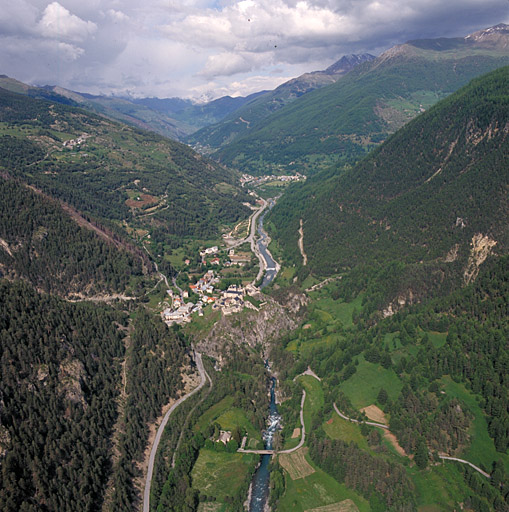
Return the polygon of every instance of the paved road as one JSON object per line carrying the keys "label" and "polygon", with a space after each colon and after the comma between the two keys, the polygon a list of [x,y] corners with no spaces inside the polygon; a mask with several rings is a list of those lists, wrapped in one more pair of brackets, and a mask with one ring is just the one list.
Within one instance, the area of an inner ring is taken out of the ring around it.
{"label": "paved road", "polygon": [[201,389],[210,378],[204,368],[201,354],[197,352],[195,354],[197,367],[201,378],[200,384],[193,390],[176,401],[170,408],[165,415],[157,431],[155,439],[151,449],[144,492],[143,507],[143,512],[149,512],[150,508],[150,494],[151,482],[153,474],[155,458],[162,435],[170,416],[178,406]]}
{"label": "paved road", "polygon": [[481,469],[470,462],[465,460],[453,457],[439,455],[439,458],[443,460],[448,460],[455,461],[466,464],[468,465],[481,474],[487,478],[491,478],[490,474],[489,474]]}
{"label": "paved road", "polygon": [[253,243],[256,231],[257,220],[260,214],[264,211],[267,206],[267,202],[263,199],[259,198],[262,202],[262,206],[255,211],[253,213],[250,218],[250,232],[248,236],[244,239],[240,240],[229,246],[229,248],[235,248],[244,244],[245,243],[250,243],[252,251],[254,252]]}
{"label": "paved road", "polygon": [[301,448],[303,445],[305,441],[305,436],[306,436],[304,420],[303,411],[304,404],[306,396],[306,393],[304,389],[301,401],[301,405],[300,416],[301,426],[302,430],[301,439],[298,445],[295,447],[291,449],[284,450],[277,452],[280,454],[291,453]]}

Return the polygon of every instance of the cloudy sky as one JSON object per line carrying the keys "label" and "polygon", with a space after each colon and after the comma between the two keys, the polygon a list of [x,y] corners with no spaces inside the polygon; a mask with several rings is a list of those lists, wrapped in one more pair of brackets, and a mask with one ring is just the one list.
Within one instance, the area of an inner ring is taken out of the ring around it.
{"label": "cloudy sky", "polygon": [[323,69],[345,54],[367,52],[378,54],[397,43],[416,38],[461,36],[501,22],[509,23],[509,0],[171,0],[0,0],[0,73],[36,85],[53,84],[83,92],[140,96],[213,98],[227,94],[244,95],[260,90],[273,88],[288,79],[308,71]]}

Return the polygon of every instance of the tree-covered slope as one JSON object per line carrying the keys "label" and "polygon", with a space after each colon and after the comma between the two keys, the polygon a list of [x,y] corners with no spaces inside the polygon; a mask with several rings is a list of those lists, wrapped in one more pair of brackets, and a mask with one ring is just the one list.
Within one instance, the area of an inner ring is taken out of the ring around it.
{"label": "tree-covered slope", "polygon": [[86,216],[97,219],[122,232],[139,233],[142,229],[158,242],[176,245],[185,237],[215,237],[221,224],[233,222],[250,211],[241,203],[251,200],[237,184],[237,174],[199,156],[188,147],[155,134],[134,129],[69,106],[31,98],[0,89],[0,165],[3,172],[33,185],[47,194],[71,205]]}
{"label": "tree-covered slope", "polygon": [[505,24],[465,38],[415,41],[394,47],[373,61],[360,65],[331,85],[308,93],[259,122],[252,123],[239,136],[227,141],[214,155],[220,161],[254,173],[262,173],[281,169],[312,173],[318,169],[339,160],[349,161],[357,159],[418,114],[476,77],[509,63],[507,48],[509,30]]}
{"label": "tree-covered slope", "polygon": [[345,56],[325,70],[307,73],[282,84],[272,91],[267,92],[259,97],[253,98],[243,106],[238,108],[219,122],[201,129],[187,138],[189,142],[204,152],[208,153],[227,145],[238,138],[249,133],[253,127],[257,126],[269,119],[272,114],[306,94],[336,82],[341,77],[360,64],[375,59],[369,54]]}
{"label": "tree-covered slope", "polygon": [[139,311],[134,322],[129,327],[127,315],[108,307],[84,303],[73,304],[47,294],[39,294],[27,284],[0,279],[0,471],[0,509],[7,512],[46,510],[73,511],[100,511],[107,494],[108,510],[131,510],[136,497],[134,479],[141,474],[137,464],[142,461],[148,438],[148,424],[161,414],[161,408],[181,387],[181,368],[185,361],[185,347],[181,337],[168,329],[161,320],[143,311]]}
{"label": "tree-covered slope", "polygon": [[88,229],[80,225],[56,202],[12,180],[0,178],[0,276],[30,281],[36,288],[53,294],[86,296],[116,293],[134,295],[137,284],[141,284],[150,264],[145,254],[138,249],[99,227],[91,225],[80,218],[81,222],[89,225]]}
{"label": "tree-covered slope", "polygon": [[417,296],[439,285],[452,287],[452,282],[470,282],[477,274],[478,268],[489,254],[505,254],[509,245],[507,189],[509,144],[509,68],[505,67],[473,81],[467,86],[444,100],[399,131],[355,167],[338,175],[322,180],[320,176],[294,187],[281,199],[269,218],[276,227],[288,261],[303,265],[297,242],[300,219],[303,219],[303,245],[309,261],[303,272],[324,275],[353,270],[361,277],[366,268],[385,269],[379,277],[385,283],[384,292],[393,296],[411,292]]}

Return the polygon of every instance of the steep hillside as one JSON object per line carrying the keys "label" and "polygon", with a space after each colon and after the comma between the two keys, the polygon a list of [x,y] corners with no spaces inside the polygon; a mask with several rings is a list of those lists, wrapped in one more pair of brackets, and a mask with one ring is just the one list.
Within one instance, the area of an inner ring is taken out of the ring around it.
{"label": "steep hillside", "polygon": [[288,81],[271,91],[251,101],[241,108],[236,109],[233,113],[217,124],[204,128],[186,139],[204,152],[208,153],[229,144],[237,138],[250,132],[253,127],[265,122],[273,113],[281,109],[303,95],[331,84],[360,64],[371,61],[375,58],[369,54],[345,56],[325,70],[308,73]]}
{"label": "steep hillside", "polygon": [[95,219],[124,236],[128,233],[135,238],[150,234],[153,244],[160,243],[175,247],[186,237],[205,237],[217,236],[220,225],[235,221],[249,211],[241,202],[253,201],[237,184],[236,174],[196,154],[188,147],[155,134],[134,129],[69,106],[31,98],[0,89],[0,164],[2,171],[39,189],[48,195],[70,205],[87,217]]}
{"label": "steep hillside", "polygon": [[66,211],[56,202],[14,181],[0,177],[0,276],[27,280],[35,287],[46,292],[67,296],[90,296],[101,294],[133,295],[135,290],[143,281],[151,266],[146,254],[139,249],[115,236],[112,232],[91,224],[74,212]]}
{"label": "steep hillside", "polygon": [[373,272],[379,272],[378,281],[383,291],[378,300],[380,306],[384,300],[411,302],[430,291],[472,281],[476,276],[480,266],[490,254],[505,254],[509,245],[507,188],[507,175],[509,148],[509,66],[478,79],[440,103],[399,131],[353,169],[323,181],[318,176],[307,183],[297,186],[282,198],[270,216],[283,243],[287,260],[302,266],[297,240],[300,219],[303,219],[303,246],[309,262],[302,272],[323,275],[352,271],[358,286]]}
{"label": "steep hillside", "polygon": [[[239,136],[229,140],[215,155],[218,160],[253,173],[265,173],[280,169],[312,173],[339,160],[348,162],[357,159],[415,116],[465,84],[473,78],[509,63],[509,28],[504,24],[464,38],[414,41],[392,48],[373,61],[360,65],[333,84],[305,95],[259,122],[254,122]],[[219,142],[224,145],[224,137]]]}
{"label": "steep hillside", "polygon": [[161,413],[161,409],[181,388],[181,368],[186,359],[183,340],[160,321],[142,310],[138,311],[134,322],[129,325],[127,315],[108,307],[86,303],[72,304],[47,294],[38,294],[28,284],[0,279],[0,370],[0,509],[7,512],[25,510],[100,511],[109,487],[109,510],[131,510],[137,495],[132,480],[141,474],[136,463],[142,461],[148,438],[148,427]]}

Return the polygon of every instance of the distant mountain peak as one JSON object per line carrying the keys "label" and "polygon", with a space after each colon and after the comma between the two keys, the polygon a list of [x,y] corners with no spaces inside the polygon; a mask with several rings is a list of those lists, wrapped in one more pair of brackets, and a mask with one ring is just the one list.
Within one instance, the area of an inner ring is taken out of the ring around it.
{"label": "distant mountain peak", "polygon": [[343,74],[349,71],[361,63],[370,61],[375,59],[376,57],[370,54],[366,53],[367,54],[354,54],[346,55],[323,71],[322,73],[329,74],[327,75]]}
{"label": "distant mountain peak", "polygon": [[476,43],[483,46],[492,47],[496,47],[501,49],[505,48],[509,48],[509,25],[502,23],[491,27],[475,32],[465,37],[465,41],[469,43]]}

